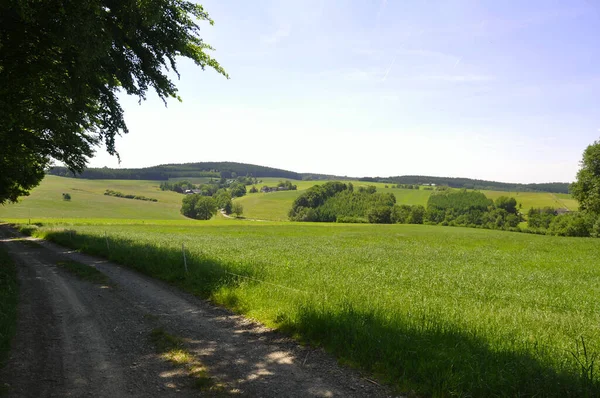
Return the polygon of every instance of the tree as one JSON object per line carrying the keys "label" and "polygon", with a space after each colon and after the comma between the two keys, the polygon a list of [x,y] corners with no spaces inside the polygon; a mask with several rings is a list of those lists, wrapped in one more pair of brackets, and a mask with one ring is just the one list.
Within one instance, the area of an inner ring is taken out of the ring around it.
{"label": "tree", "polygon": [[243,208],[242,204],[238,202],[234,202],[232,205],[232,209],[231,212],[236,215],[237,218],[243,214]]}
{"label": "tree", "polygon": [[580,210],[586,210],[598,214],[600,213],[600,141],[596,141],[585,149],[580,165],[580,169],[577,174],[576,181],[570,187],[571,194],[579,203]]}
{"label": "tree", "polygon": [[209,220],[217,211],[217,205],[215,200],[211,197],[203,196],[199,194],[194,194],[192,195],[186,195],[182,201],[181,213],[187,217],[202,220]]}
{"label": "tree", "polygon": [[220,189],[214,196],[215,202],[216,200],[217,207],[224,210],[226,214],[227,214],[231,213],[232,209],[232,199],[230,194],[227,190],[223,189]]}
{"label": "tree", "polygon": [[226,71],[207,52],[213,49],[201,39],[199,22],[213,22],[201,6],[186,0],[121,0],[57,1],[5,0],[0,3],[0,130],[0,204],[16,200],[40,182],[53,159],[61,162],[73,172],[81,172],[97,146],[104,145],[110,154],[118,156],[115,144],[116,137],[128,132],[117,96],[121,91],[145,100],[148,88],[153,88],[163,101],[172,98],[179,99],[176,87],[167,74],[170,69],[178,74],[175,57],[189,58],[203,69],[208,67],[227,77]]}
{"label": "tree", "polygon": [[496,199],[495,204],[496,208],[505,210],[507,213],[516,215],[518,213],[517,208],[517,203],[515,198],[511,197],[503,196],[501,196]]}
{"label": "tree", "polygon": [[232,198],[244,196],[246,193],[246,187],[244,184],[238,183],[233,183],[230,188]]}

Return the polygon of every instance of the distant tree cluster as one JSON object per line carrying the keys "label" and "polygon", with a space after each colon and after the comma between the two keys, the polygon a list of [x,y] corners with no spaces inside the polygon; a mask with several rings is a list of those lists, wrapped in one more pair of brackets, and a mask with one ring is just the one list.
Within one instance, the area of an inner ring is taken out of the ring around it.
{"label": "distant tree cluster", "polygon": [[310,188],[295,200],[289,214],[290,220],[299,221],[332,222],[345,223],[386,223],[403,222],[422,223],[422,216],[417,215],[424,212],[424,208],[420,206],[396,206],[396,196],[391,193],[378,193],[375,186],[362,186],[355,190],[352,183],[329,182],[322,185],[316,185]]}
{"label": "distant tree cluster", "polygon": [[180,193],[184,193],[186,190],[190,190],[195,188],[194,184],[193,184],[186,180],[182,180],[184,181],[171,182],[165,181],[167,182],[161,182],[160,187],[161,191],[172,191]]}
{"label": "distant tree cluster", "polygon": [[517,203],[514,198],[503,196],[498,198],[495,202],[488,198],[482,192],[474,191],[461,190],[457,191],[447,191],[433,194],[429,197],[427,206],[426,223],[453,226],[477,227],[491,229],[516,229],[522,218],[517,208]]}
{"label": "distant tree cluster", "polygon": [[202,220],[209,220],[212,216],[216,214],[218,208],[216,200],[211,197],[203,196],[199,194],[194,194],[192,195],[187,195],[183,198],[181,212],[184,216],[195,219]]}
{"label": "distant tree cluster", "polygon": [[243,206],[233,201],[233,199],[246,195],[247,191],[246,185],[250,185],[259,181],[252,177],[239,177],[233,172],[228,179],[224,175],[217,179],[211,179],[208,183],[195,185],[187,181],[180,181],[173,183],[167,182],[161,183],[161,190],[171,190],[186,194],[186,197],[183,199],[181,213],[191,218],[202,219],[194,215],[195,209],[195,205],[190,204],[191,199],[188,197],[196,197],[200,196],[210,198],[214,201],[216,208],[222,210],[227,214],[234,214],[239,217],[243,212]]}
{"label": "distant tree cluster", "polygon": [[475,227],[495,229],[515,229],[521,220],[515,198],[500,197],[495,202],[487,198],[483,193],[463,190],[459,191],[442,190],[431,195],[426,208],[420,205],[396,205],[396,197],[391,193],[378,193],[375,186],[362,186],[357,189],[350,183],[330,182],[322,185],[316,185],[310,188],[295,200],[289,214],[290,220],[297,221],[338,222],[359,222],[380,223],[433,224]]}
{"label": "distant tree cluster", "polygon": [[120,193],[122,192],[107,189],[104,193],[104,195],[122,198],[138,200],[154,202],[158,202],[158,200],[154,198],[151,198],[140,195],[126,194]]}
{"label": "distant tree cluster", "polygon": [[394,187],[398,189],[413,189],[417,190],[419,189],[419,185],[415,184],[396,184]]}
{"label": "distant tree cluster", "polygon": [[538,191],[560,193],[569,193],[569,184],[556,182],[552,183],[537,183],[529,184],[507,183],[493,181],[472,179],[468,178],[436,177],[429,176],[397,176],[384,178],[378,177],[365,177],[360,179],[360,181],[371,182],[376,182],[400,185],[418,187],[423,185],[433,187],[431,190],[439,190],[440,185],[452,188],[461,189],[493,190],[504,191],[521,191],[525,192],[530,191]]}

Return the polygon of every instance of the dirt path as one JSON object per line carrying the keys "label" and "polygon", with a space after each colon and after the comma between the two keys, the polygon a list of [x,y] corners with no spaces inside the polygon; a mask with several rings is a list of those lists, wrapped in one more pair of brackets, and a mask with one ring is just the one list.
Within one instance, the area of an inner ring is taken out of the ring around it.
{"label": "dirt path", "polygon": [[[9,362],[0,375],[0,382],[9,385],[9,396],[20,397],[82,396],[109,397],[197,396],[211,395],[211,391],[199,391],[186,372],[159,356],[148,338],[153,329],[162,328],[172,335],[182,338],[188,351],[208,368],[208,372],[222,387],[218,395],[240,395],[261,397],[352,396],[392,396],[388,390],[360,376],[357,372],[339,367],[332,358],[322,351],[300,346],[292,340],[160,282],[104,260],[74,252],[47,242],[33,243],[31,239],[21,239],[5,227],[0,227],[0,244],[5,244],[19,265],[20,295],[18,330]],[[95,267],[111,279],[110,286],[95,284],[78,279],[55,265],[67,258]]]}

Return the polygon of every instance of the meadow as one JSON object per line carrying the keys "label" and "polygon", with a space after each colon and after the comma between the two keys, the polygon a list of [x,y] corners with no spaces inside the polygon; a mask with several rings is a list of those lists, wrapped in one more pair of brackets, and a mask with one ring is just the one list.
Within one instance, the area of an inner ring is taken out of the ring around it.
{"label": "meadow", "polygon": [[[600,242],[593,239],[550,237],[497,231],[418,225],[366,225],[254,222],[217,219],[192,226],[174,221],[142,225],[49,225],[33,229],[32,234],[105,257],[171,283],[314,344],[325,347],[345,362],[359,367],[405,392],[412,391],[428,396],[490,396],[575,396],[600,394],[599,374],[590,365],[600,350],[600,269],[596,255]],[[185,244],[189,273],[184,272],[181,245]],[[110,244],[107,250],[105,232]]]}
{"label": "meadow", "polygon": [[[37,188],[33,189],[30,196],[23,197],[19,203],[0,206],[0,219],[6,220],[31,219],[111,219],[134,220],[186,220],[180,213],[182,196],[174,192],[159,190],[159,181],[121,180],[88,180],[51,176],[47,176]],[[250,219],[276,221],[287,221],[289,211],[294,200],[305,190],[316,184],[322,184],[327,181],[291,181],[299,187],[297,191],[289,191],[249,194],[236,200],[244,206],[244,218]],[[523,205],[522,210],[525,214],[530,207],[563,207],[573,210],[577,210],[577,202],[566,194],[556,194],[541,192],[520,192],[482,191],[488,198],[495,199],[500,196],[513,196]],[[419,205],[426,206],[429,197],[433,191],[421,189],[415,190],[391,188],[390,184],[351,181],[355,187],[373,185],[377,187],[378,192],[395,194],[398,204]],[[158,202],[135,201],[103,195],[107,189],[121,192],[125,194],[134,194],[158,199]],[[264,178],[256,185],[259,190],[263,185],[274,186],[282,179],[274,178]],[[71,201],[64,201],[61,193],[69,193],[72,197]],[[205,183],[207,178],[194,179]]]}
{"label": "meadow", "polygon": [[[0,219],[56,219],[75,218],[146,219],[186,220],[179,212],[181,205],[181,195],[171,191],[160,191],[159,182],[151,181],[123,180],[89,180],[52,176],[45,177],[40,185],[31,191],[30,196],[22,197],[19,203],[0,206]],[[107,189],[122,192],[126,194],[135,194],[158,199],[158,202],[149,202],[115,197],[103,195]],[[63,200],[62,193],[68,193],[72,196],[70,201]]]}
{"label": "meadow", "polygon": [[[178,214],[182,195],[160,191],[155,181],[80,180],[49,176],[23,202],[0,207],[0,219],[18,223],[27,232],[93,254],[103,256],[225,306],[314,345],[326,348],[343,361],[404,392],[427,396],[600,396],[600,378],[594,365],[600,350],[600,265],[597,257],[600,241],[596,239],[554,237],[465,228],[416,225],[319,224],[225,219],[220,216],[210,221],[191,221]],[[285,220],[293,198],[316,182],[299,182],[299,191],[252,194],[236,199],[244,204],[246,218]],[[514,197],[526,206],[541,207],[558,202],[570,204],[570,196],[539,193],[520,193]],[[432,191],[388,188],[376,183],[379,192],[394,192],[399,203],[425,204]],[[157,198],[157,203],[121,199],[102,195],[107,188]],[[182,243],[185,247],[189,273],[184,273]],[[72,201],[62,201],[62,192],[71,192]],[[484,192],[492,198],[508,193]],[[260,185],[276,185],[278,178]]]}

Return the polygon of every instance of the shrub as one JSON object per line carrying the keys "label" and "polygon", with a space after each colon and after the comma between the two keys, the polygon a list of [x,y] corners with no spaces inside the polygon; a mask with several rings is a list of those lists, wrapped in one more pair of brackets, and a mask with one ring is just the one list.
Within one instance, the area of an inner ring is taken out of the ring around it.
{"label": "shrub", "polygon": [[424,206],[420,205],[415,205],[411,207],[411,211],[407,219],[407,223],[412,224],[423,224],[425,218],[426,210]]}
{"label": "shrub", "polygon": [[343,216],[339,216],[335,219],[337,223],[368,223],[369,221],[365,218],[361,217]]}
{"label": "shrub", "polygon": [[590,236],[594,228],[596,221],[594,217],[585,213],[566,213],[555,217],[550,224],[548,230],[548,234],[552,235],[561,236],[588,237]]}
{"label": "shrub", "polygon": [[371,208],[367,211],[367,218],[369,223],[373,223],[384,224],[391,223],[392,208],[388,206],[379,206]]}
{"label": "shrub", "polygon": [[391,219],[392,223],[407,223],[411,210],[411,206],[407,205],[395,205],[392,209]]}
{"label": "shrub", "polygon": [[527,212],[528,221],[527,219],[528,227],[536,229],[545,229],[549,228],[551,222],[556,216],[556,210],[550,207],[546,207],[542,208],[532,208]]}

